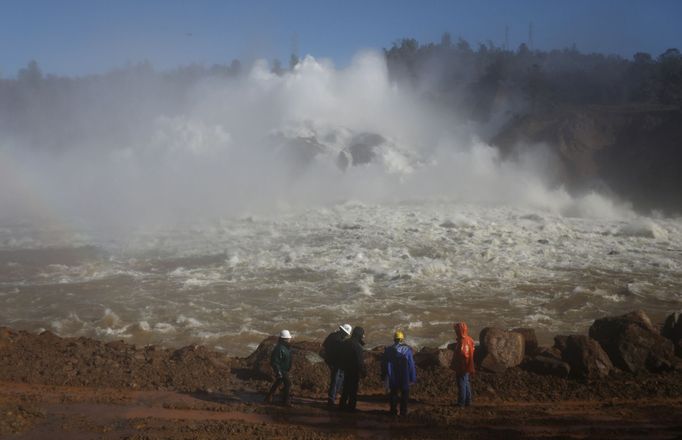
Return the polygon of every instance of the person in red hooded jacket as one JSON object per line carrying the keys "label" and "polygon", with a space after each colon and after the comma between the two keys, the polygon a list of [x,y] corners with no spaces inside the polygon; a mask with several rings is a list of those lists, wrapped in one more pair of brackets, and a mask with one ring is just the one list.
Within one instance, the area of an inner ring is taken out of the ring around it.
{"label": "person in red hooded jacket", "polygon": [[474,362],[474,342],[472,338],[468,336],[468,328],[465,322],[458,322],[453,325],[457,338],[454,349],[454,353],[450,367],[456,373],[458,388],[458,397],[457,404],[461,407],[470,406],[472,402],[472,393],[470,381],[470,376],[475,373]]}

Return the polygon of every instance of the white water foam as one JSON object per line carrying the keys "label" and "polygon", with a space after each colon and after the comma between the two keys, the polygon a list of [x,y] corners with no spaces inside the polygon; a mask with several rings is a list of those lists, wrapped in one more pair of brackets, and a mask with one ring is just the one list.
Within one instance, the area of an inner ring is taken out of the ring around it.
{"label": "white water foam", "polygon": [[[16,194],[0,193],[2,212],[28,221],[0,224],[0,251],[36,251],[36,261],[54,247],[96,246],[106,256],[73,262],[54,261],[0,266],[0,321],[33,329],[50,325],[61,335],[124,337],[134,342],[170,344],[207,342],[239,351],[284,327],[304,336],[324,336],[323,322],[333,329],[340,321],[364,324],[375,341],[389,340],[392,328],[409,328],[411,341],[440,343],[453,335],[448,321],[467,319],[474,330],[493,323],[504,327],[532,324],[545,331],[573,331],[595,316],[638,307],[662,313],[664,308],[680,306],[682,262],[682,220],[637,216],[628,206],[594,193],[575,198],[562,188],[548,187],[542,170],[553,169],[546,156],[530,153],[508,162],[453,115],[433,109],[416,96],[390,82],[382,56],[361,54],[347,70],[308,57],[290,73],[279,77],[259,63],[244,78],[205,80],[187,93],[188,106],[155,109],[143,118],[134,111],[121,113],[145,128],[133,138],[102,133],[102,145],[66,145],[51,154],[32,146],[0,142],[0,152],[20,173],[53,221]],[[9,173],[0,173],[0,187],[17,188]]]}

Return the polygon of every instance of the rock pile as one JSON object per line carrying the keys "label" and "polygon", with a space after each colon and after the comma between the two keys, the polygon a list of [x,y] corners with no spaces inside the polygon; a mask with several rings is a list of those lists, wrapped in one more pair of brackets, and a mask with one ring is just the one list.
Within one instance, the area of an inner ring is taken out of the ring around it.
{"label": "rock pile", "polygon": [[[655,373],[680,368],[680,359],[675,357],[674,343],[679,344],[679,335],[674,330],[679,323],[679,315],[673,314],[668,317],[662,334],[655,327],[646,313],[640,310],[620,316],[602,318],[595,321],[589,330],[589,336],[579,335],[561,335],[555,337],[555,345],[551,348],[541,348],[536,355],[525,358],[523,368],[536,373],[565,377],[569,376],[582,379],[593,379],[607,377],[615,368],[629,372],[649,371]],[[661,335],[668,335],[670,341]]]}
{"label": "rock pile", "polygon": [[448,368],[452,361],[454,344],[451,344],[447,349],[443,349],[428,347],[424,347],[418,352],[414,356],[416,366],[421,369],[428,369],[437,367]]}
{"label": "rock pile", "polygon": [[682,357],[682,313],[675,312],[668,316],[664,323],[661,335],[672,341],[674,345],[675,353],[678,357]]}
{"label": "rock pile", "polygon": [[48,331],[36,335],[22,331],[14,331],[5,327],[0,327],[0,379],[4,380],[53,385],[98,386],[140,389],[174,389],[184,391],[193,391],[200,388],[220,389],[232,381],[231,370],[233,359],[202,346],[189,346],[176,350],[150,346],[138,348],[120,341],[106,343],[86,338],[61,338]]}
{"label": "rock pile", "polygon": [[[590,380],[604,378],[617,369],[628,372],[648,371],[654,373],[682,368],[682,314],[674,313],[668,316],[660,333],[645,313],[640,310],[622,316],[608,317],[596,320],[589,330],[589,335],[557,335],[553,347],[539,347],[534,329],[518,328],[510,331],[489,327],[481,330],[476,359],[477,366],[480,370],[495,373],[500,373],[517,366],[532,373],[566,378],[586,379]],[[452,359],[454,343],[443,349],[425,347],[415,354],[415,361],[419,369],[448,368]]]}
{"label": "rock pile", "polygon": [[524,342],[524,351],[526,355],[531,355],[537,352],[539,346],[537,337],[534,329],[530,328],[516,328],[511,331],[522,335]]}
{"label": "rock pile", "polygon": [[[270,364],[270,354],[277,341],[276,337],[266,338],[248,358],[233,358],[201,346],[192,345],[175,350],[152,346],[138,347],[119,341],[107,343],[85,338],[61,338],[49,332],[37,335],[0,326],[0,380],[43,384],[190,391],[210,389],[219,391],[247,383],[257,389],[267,386],[265,382],[273,379]],[[597,319],[589,330],[589,335],[556,335],[553,347],[538,346],[534,331],[530,329],[503,330],[496,328],[486,328],[481,331],[476,360],[481,380],[488,381],[492,396],[511,385],[505,381],[512,377],[532,377],[535,385],[517,384],[530,389],[544,383],[548,392],[559,387],[566,387],[564,378],[573,378],[591,382],[613,377],[612,372],[658,374],[672,371],[677,375],[682,369],[680,354],[682,319],[678,313],[670,315],[660,331],[642,310],[621,316]],[[292,379],[295,391],[324,395],[328,382],[329,371],[319,354],[320,342],[293,339],[292,344]],[[454,344],[445,349],[424,347],[414,355],[418,370],[418,391],[427,396],[437,396],[446,389],[454,389],[452,374],[448,369],[452,360]],[[368,373],[362,386],[376,391],[384,388],[379,377],[383,346],[364,352]]]}
{"label": "rock pile", "polygon": [[[527,371],[540,375],[591,380],[604,378],[617,369],[629,372],[647,371],[655,373],[682,367],[681,360],[676,358],[674,347],[681,347],[682,319],[679,314],[673,314],[667,319],[662,334],[657,330],[645,312],[637,311],[621,316],[598,319],[590,328],[589,335],[557,335],[553,347],[542,347],[538,345],[535,330],[528,328],[519,328],[509,331],[491,327],[484,328],[480,334],[476,355],[477,368],[481,371],[498,374],[518,366]],[[295,351],[299,352],[293,369],[304,373],[304,381],[311,381],[304,388],[321,391],[326,383],[327,368],[317,354],[319,343],[297,341],[292,344]],[[449,368],[453,355],[454,343],[444,349],[425,347],[415,353],[415,362],[419,370]],[[269,355],[277,339],[272,337],[263,341],[256,351],[246,359],[255,376],[266,379],[272,379],[269,364]],[[382,347],[378,347],[365,353],[370,377],[379,375]]]}
{"label": "rock pile", "polygon": [[[321,347],[320,342],[292,339],[291,343],[292,359],[291,379],[294,386],[303,390],[321,393],[326,391],[329,378],[329,370],[322,358],[318,354]],[[262,341],[253,353],[244,359],[245,370],[243,370],[242,378],[266,380],[271,381],[275,379],[270,364],[270,355],[278,340],[277,336],[271,336]],[[380,387],[379,381],[381,357],[384,347],[376,347],[375,349],[365,352],[365,361],[368,372],[366,382]]]}
{"label": "rock pile", "polygon": [[570,375],[577,378],[585,378],[590,379],[607,377],[613,368],[613,365],[609,357],[598,342],[591,338],[583,335],[571,335],[565,338],[565,347],[561,353],[563,361],[567,363],[570,367]]}
{"label": "rock pile", "polygon": [[674,344],[660,334],[644,311],[639,310],[622,316],[601,318],[595,321],[589,330],[590,337],[598,341],[607,353],[615,366],[625,371],[633,373],[646,370],[653,372],[658,372],[672,370],[678,362],[675,357]]}
{"label": "rock pile", "polygon": [[[303,389],[320,392],[327,386],[328,374],[328,369],[322,358],[318,354],[320,347],[318,343],[293,339],[291,343],[292,359],[292,380]],[[270,362],[270,355],[278,340],[277,336],[271,336],[262,341],[254,352],[245,359],[246,371],[251,373],[251,378],[270,381],[274,380],[274,374]]]}
{"label": "rock pile", "polygon": [[543,349],[536,355],[527,357],[522,365],[524,369],[535,374],[555,376],[560,378],[564,378],[568,377],[571,371],[570,365],[562,360],[561,352],[553,348],[548,349]]}

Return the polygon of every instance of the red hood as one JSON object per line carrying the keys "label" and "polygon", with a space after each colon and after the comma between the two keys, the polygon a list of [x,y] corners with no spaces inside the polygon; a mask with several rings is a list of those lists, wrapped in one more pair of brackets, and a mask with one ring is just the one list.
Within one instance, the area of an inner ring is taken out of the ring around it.
{"label": "red hood", "polygon": [[475,372],[474,359],[474,354],[475,348],[473,339],[468,336],[468,328],[466,323],[462,322],[459,322],[453,325],[457,338],[455,351],[452,362],[451,367],[458,374],[463,374],[468,373],[472,374]]}
{"label": "red hood", "polygon": [[468,336],[468,328],[466,323],[464,322],[459,322],[455,324],[454,323],[454,328],[457,335],[459,339],[461,339],[467,336]]}

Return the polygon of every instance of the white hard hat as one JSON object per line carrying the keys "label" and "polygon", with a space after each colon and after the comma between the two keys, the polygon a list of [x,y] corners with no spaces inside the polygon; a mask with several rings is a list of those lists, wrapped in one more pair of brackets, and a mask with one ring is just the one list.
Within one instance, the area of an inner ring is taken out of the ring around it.
{"label": "white hard hat", "polygon": [[287,330],[282,330],[279,335],[280,338],[283,339],[291,339],[291,335],[289,331]]}
{"label": "white hard hat", "polygon": [[339,325],[339,328],[345,332],[346,334],[350,335],[352,330],[352,327],[348,324],[342,324],[344,325]]}

